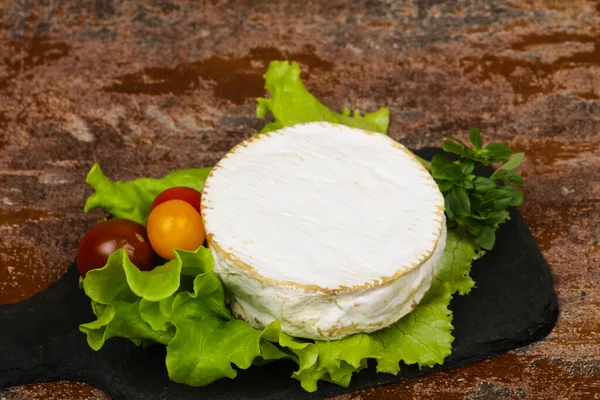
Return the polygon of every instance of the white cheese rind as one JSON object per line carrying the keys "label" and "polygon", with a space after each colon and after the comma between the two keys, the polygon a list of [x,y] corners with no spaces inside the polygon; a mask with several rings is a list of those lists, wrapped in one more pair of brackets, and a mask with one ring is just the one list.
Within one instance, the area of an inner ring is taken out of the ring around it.
{"label": "white cheese rind", "polygon": [[340,338],[357,332],[370,332],[388,326],[410,311],[420,300],[429,287],[445,246],[444,199],[432,178],[408,150],[386,136],[328,123],[310,123],[282,129],[250,140],[235,148],[219,162],[207,180],[203,193],[202,212],[208,238],[215,260],[215,270],[231,294],[231,306],[233,313],[260,328],[275,320],[281,321],[283,331],[293,336],[325,340]]}

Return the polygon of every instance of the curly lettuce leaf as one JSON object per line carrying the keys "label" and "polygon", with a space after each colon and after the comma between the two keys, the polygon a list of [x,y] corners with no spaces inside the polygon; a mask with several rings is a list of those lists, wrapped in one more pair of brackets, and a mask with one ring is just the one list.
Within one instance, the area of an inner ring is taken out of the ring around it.
{"label": "curly lettuce leaf", "polygon": [[140,300],[138,300],[132,303],[118,300],[106,305],[102,304],[97,304],[93,305],[94,312],[98,318],[97,320],[89,323],[80,325],[80,330],[87,335],[88,345],[95,350],[100,350],[108,339],[115,337],[121,337],[129,339],[138,345],[145,341],[155,343],[168,344],[172,337],[170,333],[166,331],[154,330],[141,316],[139,309]]}
{"label": "curly lettuce leaf", "polygon": [[453,231],[449,231],[447,245],[431,287],[417,307],[411,312],[390,327],[368,334],[359,334],[334,341],[315,341],[319,350],[317,360],[308,367],[294,374],[306,391],[316,391],[318,380],[325,380],[346,387],[349,383],[352,375],[365,367],[368,359],[377,359],[377,371],[394,374],[399,372],[401,362],[407,365],[416,364],[420,367],[429,367],[443,363],[445,358],[451,354],[453,340],[452,313],[448,306],[454,293],[466,294],[474,284],[468,276],[472,260],[476,258],[475,245]]}
{"label": "curly lettuce leaf", "polygon": [[172,187],[179,186],[189,187],[201,191],[211,168],[186,169],[178,170],[160,179],[143,178],[127,182],[120,181],[112,182],[105,176],[98,164],[94,165],[87,175],[86,182],[96,191],[86,201],[84,211],[88,212],[93,209],[100,208],[106,209],[110,214],[116,217],[129,219],[145,226],[152,202],[157,195],[163,191]]}
{"label": "curly lettuce leaf", "polygon": [[181,255],[173,261],[169,261],[165,265],[159,266],[150,271],[141,271],[130,261],[125,249],[120,249],[111,254],[104,268],[89,271],[83,282],[84,291],[94,301],[104,304],[109,304],[116,300],[122,300],[126,301],[137,296],[150,301],[157,301],[170,297],[179,287],[182,264]]}
{"label": "curly lettuce leaf", "polygon": [[265,118],[271,113],[275,120],[267,124],[261,132],[273,131],[283,127],[301,123],[324,121],[341,124],[374,132],[386,133],[389,125],[389,110],[384,108],[372,113],[363,114],[358,110],[351,111],[345,107],[341,113],[334,112],[318,101],[304,86],[300,78],[301,70],[297,62],[281,61],[272,61],[264,77],[266,82],[265,88],[270,94],[271,98],[257,98],[257,118]]}
{"label": "curly lettuce leaf", "polygon": [[344,387],[348,386],[351,380],[352,375],[367,367],[367,359],[379,359],[385,350],[383,344],[377,337],[372,334],[357,334],[339,340],[329,341],[314,341],[318,351],[318,358],[311,365],[294,372],[293,377],[299,380],[303,388],[307,391],[312,392],[317,390],[318,381],[322,380],[337,384]]}
{"label": "curly lettuce leaf", "polygon": [[436,364],[442,364],[445,358],[451,354],[451,346],[454,339],[452,335],[452,313],[448,307],[451,299],[451,291],[446,283],[436,279],[423,299],[413,311],[391,326],[374,333],[382,343],[385,350],[382,357],[378,360],[377,371],[396,374],[400,371],[399,362],[401,361],[408,365],[416,363],[420,367],[432,367]]}
{"label": "curly lettuce leaf", "polygon": [[195,386],[203,386],[223,377],[234,378],[237,374],[232,364],[241,369],[249,368],[255,358],[261,354],[260,345],[261,331],[255,329],[247,322],[235,319],[225,305],[223,287],[217,276],[212,273],[212,264],[210,269],[195,276],[192,292],[178,293],[173,302],[171,323],[176,327],[176,334],[167,347],[166,364],[170,379],[177,382]]}
{"label": "curly lettuce leaf", "polygon": [[260,345],[261,331],[255,329],[248,323],[231,317],[225,318],[214,312],[202,299],[210,300],[204,296],[195,298],[189,293],[185,292],[178,295],[174,302],[172,322],[177,329],[175,336],[167,347],[166,364],[170,379],[177,382],[195,386],[203,386],[223,377],[234,378],[237,374],[232,364],[241,369],[246,369],[250,367],[254,359],[261,354]]}
{"label": "curly lettuce leaf", "polygon": [[451,293],[457,292],[461,295],[465,295],[469,293],[471,289],[475,287],[475,283],[469,274],[471,269],[472,262],[484,254],[480,251],[476,251],[476,245],[467,234],[450,228],[447,235],[445,252],[440,263],[437,267],[436,278],[448,284]]}
{"label": "curly lettuce leaf", "polygon": [[[125,250],[121,249],[112,254],[104,267],[89,272],[83,282],[83,288],[92,301],[92,308],[98,320],[80,325],[80,330],[87,335],[89,346],[95,350],[101,349],[107,339],[121,337],[129,339],[138,345],[157,343],[167,345],[166,366],[171,380],[195,386],[202,386],[222,378],[234,378],[237,374],[234,365],[240,369],[249,368],[257,357],[262,356],[271,360],[289,357],[286,353],[276,348],[263,355],[263,331],[254,329],[249,323],[234,318],[225,304],[223,287],[219,279],[213,272],[213,260],[209,249],[201,247],[194,252],[176,251],[176,258],[150,271],[140,271],[131,263]],[[270,334],[280,329],[275,325],[264,330]],[[186,277],[194,278],[192,285],[186,284]]]}
{"label": "curly lettuce leaf", "polygon": [[172,326],[171,321],[173,313],[173,304],[175,297],[171,296],[159,301],[148,301],[142,298],[139,305],[139,311],[142,319],[150,325],[153,330],[167,331],[171,330]]}
{"label": "curly lettuce leaf", "polygon": [[87,335],[89,345],[95,350],[102,348],[106,340],[114,336],[124,337],[138,343],[144,340],[166,344],[170,341],[172,334],[170,319],[173,296],[182,289],[181,271],[184,265],[186,269],[201,267],[200,271],[208,270],[212,271],[212,257],[208,249],[201,247],[195,252],[176,251],[176,258],[150,271],[140,271],[130,260],[125,249],[120,249],[111,254],[104,268],[89,271],[83,282],[83,289],[92,302],[92,308],[98,320],[80,326],[80,330]]}

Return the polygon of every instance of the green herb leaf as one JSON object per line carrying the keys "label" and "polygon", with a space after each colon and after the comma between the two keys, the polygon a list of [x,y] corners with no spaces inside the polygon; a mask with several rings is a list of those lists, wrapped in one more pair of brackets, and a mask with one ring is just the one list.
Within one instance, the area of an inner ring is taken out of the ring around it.
{"label": "green herb leaf", "polygon": [[511,206],[517,207],[521,205],[523,201],[523,195],[521,191],[521,190],[511,186],[504,186],[498,189],[504,194],[511,199],[509,203],[510,207]]}
{"label": "green herb leaf", "polygon": [[448,136],[444,141],[442,145],[443,150],[447,152],[456,154],[462,157],[469,158],[470,156],[470,152],[468,148],[461,140],[457,138],[452,136]]}
{"label": "green herb leaf", "polygon": [[453,185],[453,184],[451,181],[441,180],[438,182],[438,186],[441,192],[445,192],[451,189]]}
{"label": "green herb leaf", "polygon": [[511,197],[505,197],[493,201],[493,207],[492,205],[493,210],[497,211],[501,211],[506,209],[511,203],[513,201]]}
{"label": "green herb leaf", "polygon": [[472,145],[473,145],[475,149],[479,150],[483,147],[482,139],[479,128],[475,128],[470,131],[469,136],[470,141]]}
{"label": "green herb leaf", "polygon": [[432,175],[435,179],[442,179],[452,181],[458,181],[462,179],[462,172],[460,167],[456,164],[447,158],[440,155],[435,155],[431,161]]}
{"label": "green herb leaf", "polygon": [[480,235],[483,228],[483,224],[471,218],[466,218],[468,219],[465,219],[463,224],[466,228],[469,233],[475,238]]}
{"label": "green herb leaf", "polygon": [[483,177],[476,177],[474,181],[474,186],[476,191],[479,192],[486,192],[496,187],[496,183],[490,179]]}
{"label": "green herb leaf", "polygon": [[475,167],[475,161],[471,159],[461,159],[459,163],[461,170],[464,175],[468,175],[472,173]]}
{"label": "green herb leaf", "polygon": [[469,214],[471,213],[471,207],[469,198],[466,192],[463,188],[457,187],[453,189],[456,195],[456,196],[460,203],[462,208]]}
{"label": "green herb leaf", "polygon": [[508,157],[512,154],[512,150],[509,146],[505,144],[495,143],[491,143],[485,146],[485,150],[489,153],[493,161],[502,161]]}
{"label": "green herb leaf", "polygon": [[510,156],[507,162],[500,166],[498,170],[512,170],[516,168],[520,165],[524,158],[524,153],[517,153]]}
{"label": "green herb leaf", "polygon": [[467,194],[462,188],[458,187],[454,187],[451,192],[447,194],[446,199],[447,207],[452,210],[453,215],[460,217],[467,217],[470,213],[470,201]]}
{"label": "green herb leaf", "polygon": [[494,247],[496,232],[494,228],[490,226],[483,226],[481,231],[475,239],[477,245],[486,250],[490,250]]}
{"label": "green herb leaf", "polygon": [[498,211],[490,214],[483,219],[483,222],[488,225],[496,225],[505,221],[509,218],[509,213],[506,211]]}
{"label": "green herb leaf", "polygon": [[515,184],[521,185],[524,183],[523,179],[519,173],[513,170],[509,170],[504,173],[505,179],[508,182]]}

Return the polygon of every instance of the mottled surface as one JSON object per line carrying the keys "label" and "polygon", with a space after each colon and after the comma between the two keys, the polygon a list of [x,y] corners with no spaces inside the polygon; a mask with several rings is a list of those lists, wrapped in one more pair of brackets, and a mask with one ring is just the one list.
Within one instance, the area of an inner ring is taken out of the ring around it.
{"label": "mottled surface", "polygon": [[[451,399],[587,399],[600,398],[600,65],[600,1],[556,0],[453,2],[418,0],[404,2],[364,1],[279,2],[275,1],[150,2],[101,0],[70,2],[47,0],[15,2],[0,1],[0,281],[0,303],[13,303],[33,295],[60,277],[74,257],[78,239],[103,213],[82,214],[84,200],[91,191],[83,184],[86,172],[95,160],[112,178],[129,179],[141,176],[159,176],[176,168],[212,165],[230,148],[262,125],[255,117],[253,97],[263,94],[261,75],[270,59],[286,57],[301,62],[308,87],[332,107],[354,106],[367,111],[386,105],[393,116],[389,135],[409,146],[439,145],[446,134],[464,135],[470,127],[480,127],[487,138],[504,141],[528,153],[522,170],[526,178],[524,215],[551,266],[562,310],[555,330],[543,341],[486,362],[337,398],[346,399],[446,398]],[[63,382],[0,391],[0,399],[91,399],[103,396],[83,385]]]}

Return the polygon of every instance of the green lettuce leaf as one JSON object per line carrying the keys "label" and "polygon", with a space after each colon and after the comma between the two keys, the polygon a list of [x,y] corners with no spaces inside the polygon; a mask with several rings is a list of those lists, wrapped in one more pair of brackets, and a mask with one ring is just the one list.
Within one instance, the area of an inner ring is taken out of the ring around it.
{"label": "green lettuce leaf", "polygon": [[386,133],[389,125],[389,110],[384,108],[372,113],[361,115],[359,110],[351,111],[345,107],[341,113],[334,112],[321,103],[305,89],[300,77],[302,71],[297,63],[286,61],[272,61],[264,77],[266,82],[265,88],[270,94],[271,98],[258,98],[257,113],[258,118],[265,118],[271,113],[275,120],[267,124],[261,132],[266,132],[276,130],[282,127],[302,123],[321,121],[336,123],[375,132]]}
{"label": "green lettuce leaf", "polygon": [[310,392],[317,390],[317,384],[319,380],[322,380],[334,383],[344,387],[349,385],[352,375],[367,367],[367,359],[378,359],[382,357],[385,350],[383,343],[374,334],[357,334],[339,340],[329,341],[314,341],[318,351],[318,357],[315,362],[300,369],[292,375],[299,380],[303,388]]}
{"label": "green lettuce leaf", "polygon": [[351,376],[365,367],[368,359],[377,359],[377,371],[394,374],[400,372],[400,361],[407,365],[416,364],[420,367],[431,367],[437,364],[442,364],[445,358],[451,354],[453,340],[452,331],[452,313],[448,306],[454,292],[465,294],[475,285],[468,275],[473,261],[467,257],[476,257],[474,244],[464,239],[453,231],[448,231],[448,241],[434,280],[431,287],[417,307],[411,312],[390,327],[368,334],[359,334],[333,341],[315,341],[319,350],[317,360],[293,376],[300,381],[303,388],[308,391],[316,391],[318,380],[325,380],[346,387],[350,381]]}
{"label": "green lettuce leaf", "polygon": [[171,321],[173,296],[182,289],[181,272],[183,268],[189,270],[195,268],[198,272],[212,271],[212,259],[209,248],[200,247],[196,252],[176,251],[176,258],[150,271],[141,271],[130,261],[125,249],[120,249],[111,254],[104,268],[89,271],[82,283],[86,294],[92,301],[92,308],[98,320],[80,326],[80,330],[87,335],[89,345],[95,350],[101,349],[106,340],[112,337],[124,337],[140,344],[142,340],[167,344],[174,334]]}
{"label": "green lettuce leaf", "polygon": [[[175,250],[176,258],[150,271],[140,271],[131,263],[125,250],[121,249],[112,254],[104,268],[90,271],[83,282],[84,291],[92,301],[92,308],[98,320],[80,325],[80,330],[87,335],[88,343],[93,350],[100,350],[108,338],[119,337],[130,339],[137,345],[159,343],[167,346],[166,366],[171,380],[195,386],[202,386],[224,377],[233,378],[238,374],[232,365],[242,369],[249,368],[257,357],[262,356],[266,359],[290,358],[289,354],[283,352],[269,342],[271,349],[263,354],[263,348],[266,344],[262,331],[254,329],[249,323],[234,318],[225,304],[223,285],[213,271],[213,260],[209,249],[201,247],[194,252]],[[281,334],[278,322],[263,331],[268,335]],[[187,283],[190,277],[194,279],[191,284]]]}
{"label": "green lettuce leaf", "polygon": [[203,386],[223,377],[234,378],[237,374],[232,364],[241,369],[246,369],[251,366],[254,359],[261,354],[260,345],[261,331],[254,329],[249,323],[233,318],[225,304],[222,283],[212,271],[212,266],[195,277],[193,292],[183,292],[178,294],[173,302],[171,323],[176,327],[176,335],[167,347],[166,364],[170,379],[177,382],[195,386]]}
{"label": "green lettuce leaf", "polygon": [[469,274],[471,269],[472,261],[482,256],[484,252],[477,252],[475,243],[472,240],[465,232],[460,232],[451,228],[448,232],[445,251],[440,264],[436,273],[437,279],[447,283],[451,293],[457,292],[461,295],[465,295],[469,293],[472,288],[475,287],[475,283]]}
{"label": "green lettuce leaf", "polygon": [[201,191],[211,168],[187,169],[178,170],[160,179],[143,178],[128,182],[119,181],[111,182],[104,174],[98,164],[94,164],[87,176],[86,181],[96,192],[88,198],[83,211],[88,212],[93,209],[100,208],[106,209],[110,214],[116,217],[129,219],[145,226],[152,202],[157,195],[168,188],[179,186],[189,187]]}
{"label": "green lettuce leaf", "polygon": [[170,332],[164,331],[154,330],[147,322],[142,319],[139,309],[140,300],[131,303],[117,300],[108,305],[96,304],[92,307],[98,319],[92,322],[80,325],[80,330],[87,335],[88,344],[92,349],[97,350],[101,349],[107,340],[114,337],[121,337],[129,339],[139,345],[143,341],[168,344],[172,336]]}
{"label": "green lettuce leaf", "polygon": [[159,301],[148,301],[142,298],[139,305],[139,310],[141,319],[148,323],[153,330],[167,331],[172,330],[171,320],[173,315],[173,303],[176,297],[172,296]]}
{"label": "green lettuce leaf", "polygon": [[378,360],[377,371],[395,374],[399,372],[399,362],[401,361],[408,365],[416,363],[420,367],[431,367],[437,364],[442,364],[445,358],[451,354],[451,345],[454,339],[452,335],[452,314],[448,306],[451,299],[450,289],[446,283],[436,279],[423,299],[413,311],[391,326],[382,330],[373,333],[382,343],[385,350],[382,357]]}

